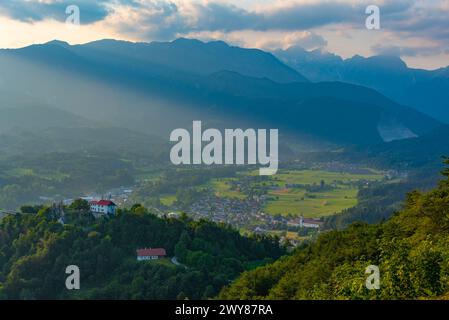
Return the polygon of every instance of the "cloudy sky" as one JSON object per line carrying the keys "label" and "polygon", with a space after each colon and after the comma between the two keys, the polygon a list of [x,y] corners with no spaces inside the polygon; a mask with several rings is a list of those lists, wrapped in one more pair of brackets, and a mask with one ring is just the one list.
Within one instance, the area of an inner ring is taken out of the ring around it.
{"label": "cloudy sky", "polygon": [[[136,41],[166,41],[181,37],[199,38],[203,40],[220,39],[239,46],[267,49],[286,48],[297,45],[309,50],[318,49],[336,53],[346,58],[358,54],[366,56],[377,54],[399,55],[412,67],[431,69],[449,65],[449,0],[225,0],[0,0],[0,48],[15,48],[56,39],[63,40],[73,44],[108,38]],[[380,8],[381,30],[369,30],[365,27],[366,9],[368,5],[376,5]],[[67,25],[67,6],[76,5],[80,11],[80,27],[74,28]]]}

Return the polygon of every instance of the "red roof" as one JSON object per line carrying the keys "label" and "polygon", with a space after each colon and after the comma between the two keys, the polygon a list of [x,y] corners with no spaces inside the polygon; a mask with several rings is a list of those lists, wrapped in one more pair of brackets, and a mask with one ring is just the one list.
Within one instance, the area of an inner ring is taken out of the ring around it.
{"label": "red roof", "polygon": [[152,249],[138,249],[137,251],[137,255],[138,257],[155,256],[165,256],[167,255],[165,249],[161,248],[156,248]]}
{"label": "red roof", "polygon": [[92,205],[107,206],[115,206],[117,205],[113,202],[109,200],[101,200],[99,201],[92,201],[91,203]]}
{"label": "red roof", "polygon": [[323,221],[319,220],[321,219],[309,218],[303,218],[303,223],[313,224],[317,224],[318,225],[323,224]]}

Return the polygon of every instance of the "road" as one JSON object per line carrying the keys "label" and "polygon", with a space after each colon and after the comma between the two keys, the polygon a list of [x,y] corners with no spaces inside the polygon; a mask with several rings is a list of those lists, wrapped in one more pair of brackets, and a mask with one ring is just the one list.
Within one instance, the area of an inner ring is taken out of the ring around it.
{"label": "road", "polygon": [[180,263],[178,262],[180,261],[178,261],[176,256],[175,256],[171,258],[171,261],[174,265],[186,268],[186,269],[188,268],[184,265]]}

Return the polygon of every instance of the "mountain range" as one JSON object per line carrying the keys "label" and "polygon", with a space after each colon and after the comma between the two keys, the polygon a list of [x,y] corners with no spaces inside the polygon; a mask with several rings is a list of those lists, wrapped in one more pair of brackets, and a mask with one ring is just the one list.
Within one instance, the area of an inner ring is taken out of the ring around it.
{"label": "mountain range", "polygon": [[[0,50],[0,66],[4,72],[0,80],[2,94],[0,109],[22,107],[23,119],[29,114],[26,108],[51,108],[69,113],[72,120],[57,120],[61,127],[67,126],[75,119],[88,119],[89,126],[95,126],[100,122],[102,126],[121,127],[165,137],[174,129],[180,127],[190,127],[193,120],[202,120],[206,125],[219,128],[256,127],[279,128],[283,134],[302,140],[315,140],[340,145],[367,145],[422,136],[431,132],[441,125],[439,121],[405,105],[399,104],[374,90],[358,85],[333,81],[317,83],[308,81],[306,76],[283,63],[272,54],[259,50],[234,47],[222,42],[204,42],[188,39],[179,39],[172,42],[135,43],[112,40],[105,40],[79,45],[72,45],[59,41],[12,50]],[[20,117],[10,112],[2,112],[8,116],[3,119],[12,128]]]}
{"label": "mountain range", "polygon": [[305,76],[310,80],[315,82],[330,81],[338,81],[365,86],[373,89],[402,104],[410,106],[441,121],[449,123],[449,67],[432,70],[426,70],[409,68],[400,57],[386,55],[374,56],[366,58],[358,55],[346,60],[339,56],[319,49],[307,51],[297,46],[284,50],[277,50],[273,52],[279,59]]}

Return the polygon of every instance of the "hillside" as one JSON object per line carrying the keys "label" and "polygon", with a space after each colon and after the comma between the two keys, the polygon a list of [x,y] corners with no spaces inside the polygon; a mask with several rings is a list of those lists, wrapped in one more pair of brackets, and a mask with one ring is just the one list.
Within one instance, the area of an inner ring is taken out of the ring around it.
{"label": "hillside", "polygon": [[401,170],[408,170],[412,171],[417,170],[425,171],[430,169],[431,171],[441,166],[441,158],[445,155],[449,154],[449,146],[447,143],[447,137],[449,134],[449,125],[442,125],[435,128],[429,132],[419,137],[414,137],[407,139],[392,141],[385,143],[378,143],[362,146],[351,146],[347,148],[341,153],[333,153],[319,154],[314,157],[323,156],[337,161],[362,163],[371,166]]}
{"label": "hillside", "polygon": [[62,127],[66,128],[81,127],[86,127],[93,124],[88,120],[83,118],[62,110],[60,109],[44,107],[31,102],[23,103],[27,106],[21,107],[20,100],[10,103],[10,105],[15,107],[9,107],[0,100],[0,134],[28,131],[29,132],[46,129],[52,127]]}
{"label": "hillside", "polygon": [[[446,177],[437,188],[427,193],[413,192],[409,194],[402,210],[385,223],[374,225],[356,223],[344,231],[331,231],[320,235],[317,241],[299,248],[292,256],[282,258],[274,263],[243,274],[231,285],[222,290],[219,297],[225,299],[407,299],[447,297],[449,290],[448,276],[449,250],[449,222],[447,209],[449,204],[449,167],[443,172]],[[364,284],[368,276],[364,270],[371,265],[377,265],[380,270],[380,290],[367,290]]]}
{"label": "hillside", "polygon": [[[43,208],[37,213],[19,214],[3,218],[0,223],[0,299],[191,299],[210,298],[217,294],[220,288],[234,278],[241,272],[277,258],[282,252],[277,243],[277,239],[260,237],[246,238],[231,228],[203,221],[193,222],[184,217],[179,220],[157,218],[138,205],[129,211],[122,211],[115,218],[95,220],[91,214],[79,208],[66,208],[66,222],[64,226],[57,222],[59,214],[50,208]],[[170,260],[136,262],[136,249],[146,247],[165,248],[169,257],[177,256],[179,261],[188,267],[174,265]],[[65,289],[65,268],[70,265],[78,265],[81,273],[81,290],[75,292]]]}

